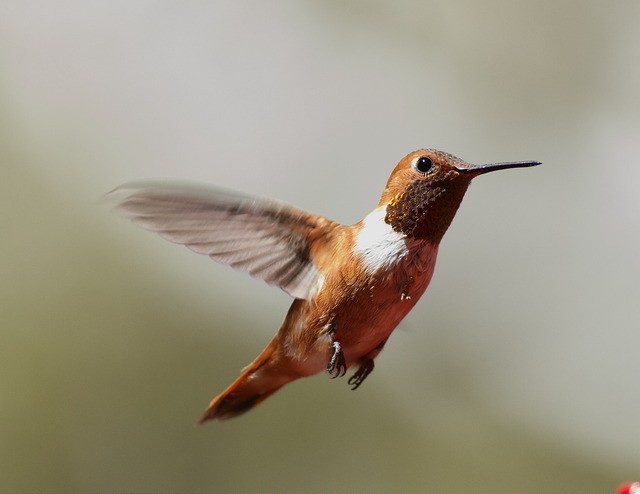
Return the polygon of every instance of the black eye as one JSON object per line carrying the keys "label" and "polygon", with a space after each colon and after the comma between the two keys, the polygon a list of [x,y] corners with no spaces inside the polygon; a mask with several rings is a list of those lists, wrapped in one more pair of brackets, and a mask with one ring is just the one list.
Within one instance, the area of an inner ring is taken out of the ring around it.
{"label": "black eye", "polygon": [[416,160],[414,167],[418,172],[426,174],[427,173],[431,170],[433,166],[433,162],[430,158],[426,156],[422,156]]}

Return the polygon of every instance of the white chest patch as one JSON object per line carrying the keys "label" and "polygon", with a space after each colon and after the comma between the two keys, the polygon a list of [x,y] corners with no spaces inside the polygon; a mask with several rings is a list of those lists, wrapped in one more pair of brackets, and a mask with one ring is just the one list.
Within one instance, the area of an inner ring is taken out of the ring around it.
{"label": "white chest patch", "polygon": [[383,268],[388,268],[395,265],[403,260],[409,253],[406,235],[393,230],[391,226],[384,221],[386,210],[384,206],[375,210],[365,217],[363,227],[357,235],[354,248],[354,252],[358,254],[362,257],[365,268],[370,273],[374,273]]}

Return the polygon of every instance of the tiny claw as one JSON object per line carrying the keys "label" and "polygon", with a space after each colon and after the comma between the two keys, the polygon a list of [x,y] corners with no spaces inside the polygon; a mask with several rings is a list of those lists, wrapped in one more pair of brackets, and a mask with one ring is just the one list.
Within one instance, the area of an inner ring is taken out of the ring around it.
{"label": "tiny claw", "polygon": [[348,380],[348,384],[352,386],[351,390],[356,390],[373,370],[374,368],[374,363],[373,359],[364,360],[358,369]]}
{"label": "tiny claw", "polygon": [[332,346],[333,350],[327,366],[327,370],[332,377],[332,378],[341,377],[346,374],[347,368],[345,357],[340,344],[337,340],[332,340]]}

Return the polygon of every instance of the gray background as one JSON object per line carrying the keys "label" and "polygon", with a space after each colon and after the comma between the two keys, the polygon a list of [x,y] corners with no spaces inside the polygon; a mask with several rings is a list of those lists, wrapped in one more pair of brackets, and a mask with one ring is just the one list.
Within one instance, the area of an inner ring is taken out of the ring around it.
{"label": "gray background", "polygon": [[[636,1],[354,1],[68,2],[0,1],[0,277],[0,491],[417,492],[613,492],[617,483],[640,476],[639,244],[640,4]],[[193,425],[210,399],[230,383],[276,332],[291,300],[283,293],[113,217],[100,197],[121,182],[157,176],[195,180],[282,199],[345,223],[354,223],[374,207],[390,171],[404,154],[419,147],[438,147],[472,162],[538,159],[543,167],[490,174],[475,181],[442,245],[435,275],[427,294],[394,334],[365,385],[353,394],[344,382],[322,375],[293,383],[247,415],[231,422]]]}

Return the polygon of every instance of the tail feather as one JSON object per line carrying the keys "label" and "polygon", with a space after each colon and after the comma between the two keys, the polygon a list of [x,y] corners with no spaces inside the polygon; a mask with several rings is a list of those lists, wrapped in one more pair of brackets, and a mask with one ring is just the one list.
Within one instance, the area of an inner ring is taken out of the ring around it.
{"label": "tail feather", "polygon": [[211,401],[207,409],[198,422],[202,424],[209,420],[223,420],[235,417],[251,409],[274,393],[287,383],[299,377],[287,372],[287,366],[278,365],[278,358],[273,354],[278,344],[274,339],[257,358],[243,370],[241,374],[230,386]]}

